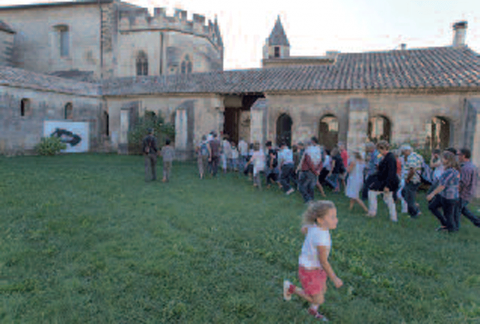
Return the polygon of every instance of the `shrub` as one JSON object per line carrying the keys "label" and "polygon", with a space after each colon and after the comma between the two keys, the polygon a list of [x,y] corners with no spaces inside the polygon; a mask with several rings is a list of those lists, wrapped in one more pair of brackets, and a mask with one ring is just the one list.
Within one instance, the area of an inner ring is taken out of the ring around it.
{"label": "shrub", "polygon": [[61,138],[54,136],[52,137],[42,137],[40,142],[35,146],[35,151],[40,155],[50,155],[50,156],[58,154],[60,151],[66,149],[66,144],[61,142]]}
{"label": "shrub", "polygon": [[142,154],[142,142],[143,138],[147,135],[149,127],[150,128],[154,129],[156,139],[159,146],[163,145],[167,137],[173,141],[174,141],[175,134],[175,130],[174,125],[169,123],[165,123],[163,116],[161,114],[157,115],[152,111],[145,111],[145,115],[139,118],[137,122],[132,129],[128,134],[129,152],[132,153]]}

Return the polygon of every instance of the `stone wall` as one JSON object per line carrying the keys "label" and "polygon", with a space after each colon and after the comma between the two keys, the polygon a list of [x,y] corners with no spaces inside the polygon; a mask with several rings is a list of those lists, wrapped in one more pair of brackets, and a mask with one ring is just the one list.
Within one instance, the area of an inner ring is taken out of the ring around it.
{"label": "stone wall", "polygon": [[[104,127],[102,124],[102,116],[104,105],[102,99],[93,97],[87,97],[26,89],[0,86],[0,154],[13,154],[31,151],[40,140],[43,135],[43,126],[45,120],[65,120],[65,105],[70,102],[73,107],[73,117],[72,121],[88,121],[90,124],[90,150],[96,150],[101,140]],[[24,116],[21,116],[21,99],[27,99],[24,112]]]}
{"label": "stone wall", "polygon": [[100,46],[101,58],[100,56],[102,70],[101,74],[102,78],[107,79],[115,76],[118,60],[120,54],[118,51],[118,28],[119,8],[119,4],[115,2],[110,3],[104,3],[100,5],[101,29],[101,39]]}
{"label": "stone wall", "polygon": [[[101,72],[100,63],[100,11],[98,5],[94,4],[90,5],[83,4],[76,6],[57,6],[37,7],[25,9],[9,9],[1,8],[0,13],[0,20],[4,21],[16,31],[14,49],[17,66],[24,69],[44,73],[72,70],[93,71],[96,78],[100,78]],[[69,29],[69,56],[65,57],[60,56],[59,32],[54,27],[59,25],[66,25]]]}
{"label": "stone wall", "polygon": [[207,38],[194,35],[171,31],[154,31],[146,30],[142,31],[121,32],[119,36],[119,49],[118,54],[119,60],[117,72],[117,77],[136,76],[136,59],[139,52],[142,51],[147,54],[148,60],[148,75],[173,74],[181,72],[180,66],[187,54],[192,64],[192,72],[205,72],[218,70],[222,70],[222,61],[221,52],[214,47]]}
{"label": "stone wall", "polygon": [[212,95],[193,95],[191,96],[147,96],[135,98],[107,98],[107,102],[110,120],[110,128],[113,147],[120,149],[126,138],[125,134],[128,130],[128,122],[122,124],[122,110],[124,111],[133,105],[138,105],[138,115],[143,116],[146,110],[161,114],[167,122],[177,122],[180,120],[186,123],[182,125],[175,125],[177,133],[175,143],[176,148],[179,158],[192,158],[195,144],[200,142],[202,135],[206,135],[213,130],[219,133],[223,128],[223,99],[218,96]]}
{"label": "stone wall", "polygon": [[267,95],[268,101],[268,111],[267,138],[274,140],[276,136],[276,121],[281,114],[286,113],[292,118],[292,139],[293,143],[304,140],[310,137],[319,135],[319,123],[321,118],[328,114],[335,115],[338,119],[339,141],[347,141],[347,136],[349,117],[350,100],[356,98],[365,99],[368,104],[368,112],[369,118],[380,115],[386,117],[391,122],[392,138],[392,143],[402,143],[408,141],[424,142],[427,135],[426,125],[435,117],[442,117],[448,120],[451,126],[451,145],[461,146],[464,139],[464,122],[463,118],[464,110],[464,98],[475,97],[475,94],[468,94],[456,93],[452,94],[444,93],[420,94],[388,94],[319,94],[277,95],[271,94]]}
{"label": "stone wall", "polygon": [[0,30],[0,66],[2,65],[6,65],[11,66],[12,64],[13,45],[14,39],[14,34]]}

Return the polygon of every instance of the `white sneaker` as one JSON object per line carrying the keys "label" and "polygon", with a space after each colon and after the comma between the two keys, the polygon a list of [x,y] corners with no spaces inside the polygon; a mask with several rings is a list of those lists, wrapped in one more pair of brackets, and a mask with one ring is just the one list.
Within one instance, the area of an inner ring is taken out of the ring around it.
{"label": "white sneaker", "polygon": [[287,280],[284,280],[283,287],[283,292],[284,300],[288,301],[292,300],[291,299],[292,294],[288,292],[291,284],[292,283]]}
{"label": "white sneaker", "polygon": [[289,195],[293,193],[294,191],[295,193],[295,189],[291,188],[290,190],[286,192],[286,195]]}

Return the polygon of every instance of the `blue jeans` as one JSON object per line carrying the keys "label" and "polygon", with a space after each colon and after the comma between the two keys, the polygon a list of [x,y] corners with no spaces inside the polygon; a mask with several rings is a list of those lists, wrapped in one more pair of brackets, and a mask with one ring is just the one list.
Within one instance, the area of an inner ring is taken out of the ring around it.
{"label": "blue jeans", "polygon": [[282,166],[281,173],[281,177],[280,182],[284,191],[286,192],[290,190],[291,189],[290,185],[290,181],[294,182],[295,184],[294,169],[294,165],[292,164],[286,164]]}
{"label": "blue jeans", "polygon": [[246,156],[242,156],[240,155],[237,162],[238,162],[238,169],[242,171],[244,171],[246,163],[247,158]]}
{"label": "blue jeans", "polygon": [[332,173],[331,176],[330,176],[326,178],[326,182],[333,187],[334,191],[335,190],[339,189],[339,174],[337,173]]}
{"label": "blue jeans", "polygon": [[266,184],[269,185],[271,181],[276,182],[278,178],[278,174],[279,172],[277,167],[273,168],[272,169],[268,168],[265,175],[266,177]]}
{"label": "blue jeans", "polygon": [[301,171],[300,173],[298,183],[299,181],[299,189],[305,203],[306,203],[314,199],[314,191],[315,185],[316,187],[317,178],[313,172],[309,171]]}
{"label": "blue jeans", "polygon": [[[437,194],[429,203],[429,209],[437,218],[440,221],[441,225],[445,227],[449,232],[458,231],[458,224],[455,218],[457,214],[456,210],[459,200],[457,199],[447,199]],[[440,210],[440,206],[443,210],[443,215]]]}
{"label": "blue jeans", "polygon": [[413,217],[417,217],[420,211],[416,205],[416,204],[415,200],[417,191],[420,185],[420,183],[415,183],[415,184],[410,181],[409,183],[406,183],[404,188],[402,191],[402,195],[406,202],[407,202],[408,208],[408,213]]}
{"label": "blue jeans", "polygon": [[210,164],[211,168],[212,175],[215,177],[216,176],[218,171],[219,157],[212,157],[211,160]]}
{"label": "blue jeans", "polygon": [[456,211],[457,213],[455,219],[457,223],[457,226],[459,229],[460,225],[460,219],[462,214],[474,224],[475,226],[480,227],[480,218],[479,218],[470,211],[467,207],[469,203],[468,201],[460,198]]}
{"label": "blue jeans", "polygon": [[231,158],[232,159],[228,159],[228,168],[231,170],[233,170],[237,168],[237,159]]}

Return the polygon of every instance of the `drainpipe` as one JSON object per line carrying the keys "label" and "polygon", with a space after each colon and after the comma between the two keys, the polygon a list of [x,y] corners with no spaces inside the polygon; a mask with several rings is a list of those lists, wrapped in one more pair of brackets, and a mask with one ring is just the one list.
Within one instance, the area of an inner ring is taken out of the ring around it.
{"label": "drainpipe", "polygon": [[100,72],[101,76],[101,80],[103,80],[103,38],[102,40],[103,32],[103,12],[101,6],[100,0],[98,0],[98,2],[100,13],[100,64],[101,70]]}
{"label": "drainpipe", "polygon": [[164,62],[163,58],[164,40],[164,36],[163,32],[160,32],[161,39],[160,50],[160,75],[164,74],[163,73],[163,66]]}

